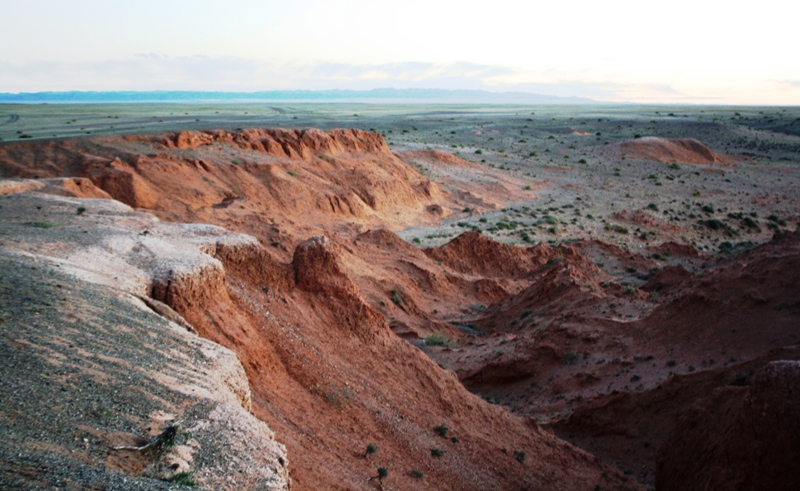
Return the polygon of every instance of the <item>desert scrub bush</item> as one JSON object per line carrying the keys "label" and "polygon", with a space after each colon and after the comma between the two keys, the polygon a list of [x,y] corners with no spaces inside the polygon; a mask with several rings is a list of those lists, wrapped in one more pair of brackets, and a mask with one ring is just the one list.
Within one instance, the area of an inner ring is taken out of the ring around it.
{"label": "desert scrub bush", "polygon": [[171,477],[168,482],[175,484],[192,487],[194,487],[197,485],[193,477],[193,473],[187,472],[180,472]]}
{"label": "desert scrub bush", "polygon": [[487,402],[491,404],[500,405],[502,405],[505,400],[505,396],[501,394],[489,394],[491,395],[487,395],[483,396],[483,399]]}
{"label": "desert scrub bush", "polygon": [[444,450],[437,448],[432,448],[431,451],[431,456],[434,457],[440,457],[444,455]]}
{"label": "desert scrub bush", "polygon": [[76,211],[77,216],[78,215],[81,215],[87,211],[86,207],[82,206],[79,206]]}
{"label": "desert scrub bush", "polygon": [[390,293],[390,298],[392,302],[399,306],[403,301],[403,299],[400,293],[397,289],[393,289]]}
{"label": "desert scrub bush", "polygon": [[47,229],[51,228],[55,225],[51,222],[45,221],[36,221],[32,222],[25,222],[24,225],[36,228],[40,228]]}
{"label": "desert scrub bush", "polygon": [[329,383],[327,389],[324,389],[318,384],[313,385],[309,390],[314,394],[319,394],[323,396],[326,402],[330,403],[338,409],[342,409],[348,405],[352,398],[351,390],[347,387],[341,388],[333,383]]}
{"label": "desert scrub bush", "polygon": [[745,228],[755,230],[759,232],[761,231],[761,229],[756,221],[749,217],[744,217],[741,222],[742,224]]}
{"label": "desert scrub bush", "polygon": [[106,420],[110,418],[111,417],[111,413],[109,409],[102,405],[100,405],[92,412],[101,419]]}
{"label": "desert scrub bush", "polygon": [[449,430],[449,426],[444,423],[442,423],[434,427],[434,431],[440,436],[445,438]]}
{"label": "desert scrub bush", "polygon": [[516,460],[522,463],[525,459],[526,455],[527,454],[523,451],[514,450],[514,456]]}
{"label": "desert scrub bush", "polygon": [[378,450],[378,446],[373,443],[371,443],[366,446],[365,453],[365,457],[369,455],[375,454]]}
{"label": "desert scrub bush", "polygon": [[782,219],[775,214],[772,214],[767,217],[767,220],[779,224],[777,225],[786,226],[787,222],[783,219]]}
{"label": "desert scrub bush", "polygon": [[410,476],[416,479],[420,479],[424,478],[424,473],[421,471],[417,469],[412,469],[409,473]]}
{"label": "desert scrub bush", "polygon": [[716,219],[710,219],[708,220],[700,220],[698,224],[707,228],[714,231],[722,231],[727,235],[732,237],[740,234],[726,223],[720,220]]}
{"label": "desert scrub bush", "polygon": [[384,467],[379,467],[377,468],[378,474],[378,479],[380,483],[384,478],[388,477],[388,469]]}
{"label": "desert scrub bush", "polygon": [[731,386],[745,386],[749,384],[750,378],[756,373],[752,370],[748,372],[741,372],[736,374],[734,379],[730,383]]}
{"label": "desert scrub bush", "polygon": [[563,360],[564,364],[569,365],[574,365],[577,361],[577,354],[576,350],[570,350],[572,351],[565,352],[563,356]]}
{"label": "desert scrub bush", "polygon": [[432,346],[442,346],[447,344],[449,340],[443,333],[437,331],[427,336],[424,341],[425,345]]}

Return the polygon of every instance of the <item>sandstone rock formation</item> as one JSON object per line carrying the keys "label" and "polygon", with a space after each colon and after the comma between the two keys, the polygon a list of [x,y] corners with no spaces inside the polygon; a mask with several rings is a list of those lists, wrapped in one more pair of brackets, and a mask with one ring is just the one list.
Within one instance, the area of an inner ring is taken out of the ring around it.
{"label": "sandstone rock formation", "polygon": [[642,160],[653,160],[666,163],[707,164],[727,161],[725,157],[715,153],[702,143],[694,138],[675,138],[643,137],[623,143],[619,145],[620,150],[628,158]]}
{"label": "sandstone rock formation", "polygon": [[[159,268],[177,270],[191,261],[178,265],[174,256],[140,252],[138,257],[149,256],[137,267],[133,258],[137,234],[160,225],[150,217],[132,215],[130,208],[110,200],[83,200],[38,194],[17,194],[0,198],[0,270],[0,348],[3,360],[1,394],[3,406],[0,428],[2,470],[0,484],[4,489],[37,489],[67,487],[71,489],[171,489],[171,482],[193,482],[206,489],[289,490],[288,459],[284,446],[275,441],[273,430],[253,416],[250,387],[244,369],[235,354],[156,313],[136,296],[147,288]],[[171,426],[179,428],[169,439],[143,451],[129,449],[145,445]],[[77,215],[75,209],[84,205],[90,213],[107,212],[92,218]],[[107,218],[117,212],[122,220]],[[122,232],[122,221],[132,228]]]}
{"label": "sandstone rock formation", "polygon": [[[393,335],[384,317],[365,302],[343,263],[345,248],[321,236],[298,245],[291,265],[277,260],[252,237],[203,224],[168,224],[119,202],[22,192],[0,198],[0,251],[10,258],[8,267],[26,275],[23,265],[35,264],[40,288],[55,292],[56,299],[33,292],[3,325],[24,326],[24,308],[46,313],[34,327],[3,332],[11,367],[25,368],[25,350],[45,343],[41,357],[57,357],[39,374],[6,373],[22,381],[8,390],[12,406],[24,404],[24,384],[40,387],[44,406],[38,411],[59,422],[57,433],[42,435],[39,450],[24,450],[22,439],[3,454],[10,484],[30,488],[36,482],[58,483],[70,478],[87,487],[105,477],[78,478],[82,475],[107,476],[115,483],[128,473],[131,489],[144,484],[158,489],[159,479],[190,478],[203,487],[218,489],[286,489],[291,475],[292,489],[321,489],[339,485],[351,489],[373,489],[375,465],[388,466],[396,472],[388,481],[408,489],[506,489],[511,485],[544,483],[552,489],[621,489],[631,482],[586,453],[553,439],[537,427],[468,393],[454,376],[439,367],[416,348]],[[173,423],[181,425],[173,445],[156,455],[118,447],[142,446]],[[37,434],[39,420],[18,414],[3,431],[5,439],[21,432]],[[229,351],[199,337],[147,307],[140,296],[152,296],[162,315],[179,316],[202,336],[234,350],[242,364]],[[54,460],[49,444],[75,450],[78,459]],[[52,393],[49,385],[29,378],[55,376],[67,394]],[[381,451],[374,462],[362,458],[365,442],[376,442]],[[445,422],[457,440],[442,439],[432,428]],[[14,291],[30,287],[19,274],[8,287]],[[406,469],[419,468],[426,474],[423,482],[408,476]],[[443,447],[447,458],[431,460],[432,447]],[[55,314],[56,305],[70,305],[66,317]],[[514,450],[534,457],[523,463],[514,458]],[[66,333],[53,339],[52,330]]]}
{"label": "sandstone rock formation", "polygon": [[697,402],[683,414],[659,452],[656,473],[656,487],[665,490],[759,490],[764,489],[785,490],[796,489],[800,484],[800,472],[796,465],[796,458],[800,451],[800,395],[797,390],[800,379],[800,361],[773,361],[751,376],[744,372],[734,382],[738,385],[718,389]]}
{"label": "sandstone rock formation", "polygon": [[[513,175],[430,149],[393,154],[379,135],[356,130],[289,130],[251,129],[0,145],[0,204],[0,251],[22,264],[29,260],[77,283],[72,291],[129,300],[131,307],[88,299],[70,313],[90,311],[92,318],[47,320],[35,337],[48,340],[54,329],[92,335],[57,345],[94,363],[117,363],[115,351],[96,341],[111,333],[126,333],[127,353],[153,374],[146,386],[160,404],[156,411],[129,415],[119,407],[136,402],[131,392],[123,404],[93,385],[122,418],[106,420],[106,411],[94,407],[96,421],[65,421],[67,440],[81,431],[120,436],[113,445],[139,445],[178,420],[205,450],[233,444],[238,467],[232,475],[182,434],[168,460],[91,452],[64,463],[65,468],[107,473],[98,462],[155,486],[185,470],[199,483],[214,488],[226,475],[233,487],[282,489],[291,477],[292,489],[376,489],[376,467],[391,469],[385,486],[395,489],[629,489],[638,485],[619,470],[652,484],[655,459],[683,410],[714,389],[728,385],[738,372],[758,369],[773,359],[795,359],[797,302],[800,284],[785,272],[798,270],[799,234],[777,234],[772,242],[715,260],[686,243],[614,245],[595,239],[520,247],[498,243],[472,231],[438,247],[418,248],[393,233],[405,227],[435,223],[452,213],[475,214],[534,196]],[[607,216],[629,226],[661,231],[673,226],[646,209]],[[41,449],[38,464],[6,454],[17,480],[29,487],[50,453]],[[195,333],[221,350],[193,370]],[[121,312],[112,326],[95,320],[109,307]],[[168,326],[174,343],[148,325],[153,317]],[[261,461],[241,456],[263,447],[269,449]],[[172,391],[180,377],[180,403],[161,394]],[[90,387],[82,385],[67,398],[71,405]],[[33,298],[24,308],[53,310]],[[251,410],[222,434],[221,425]],[[424,472],[424,480],[409,476],[410,468]],[[447,439],[432,429],[446,423]],[[364,457],[368,442],[381,449]],[[35,420],[19,423],[36,433]],[[666,266],[665,255],[681,259]],[[8,354],[22,361],[24,350]],[[683,150],[704,153],[688,143]],[[73,454],[81,449],[61,442]],[[445,454],[432,458],[433,447]]]}

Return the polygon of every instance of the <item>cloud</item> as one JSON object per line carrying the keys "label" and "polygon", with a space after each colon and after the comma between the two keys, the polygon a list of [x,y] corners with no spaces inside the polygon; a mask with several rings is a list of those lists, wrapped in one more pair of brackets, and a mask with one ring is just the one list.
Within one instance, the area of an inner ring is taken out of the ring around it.
{"label": "cloud", "polygon": [[232,57],[211,57],[207,56],[171,57],[156,53],[140,53],[128,59],[112,60],[97,62],[37,62],[17,64],[0,63],[0,92],[66,91],[71,90],[179,90],[246,91],[293,89],[369,89],[379,87],[416,88],[477,89],[492,88],[492,79],[517,73],[512,68],[463,62],[444,64],[416,62],[381,64],[375,65],[320,62],[313,64],[284,64]]}
{"label": "cloud", "polygon": [[418,62],[408,62],[374,65],[364,65],[340,63],[318,63],[306,68],[306,76],[319,77],[325,80],[332,80],[355,82],[366,80],[388,80],[401,83],[405,85],[440,79],[462,79],[484,84],[487,79],[496,76],[514,73],[513,69],[507,67],[486,65],[463,62],[444,64],[438,64]]}
{"label": "cloud", "polygon": [[0,62],[0,92],[64,91],[75,90],[158,90],[180,89],[185,90],[231,90],[256,89],[260,84],[254,80],[269,80],[269,72],[263,64],[256,61],[239,58],[227,57],[216,58],[203,56],[181,57],[169,57],[152,53],[133,56],[129,59],[92,62],[69,62],[49,61],[18,64]]}
{"label": "cloud", "polygon": [[[708,88],[698,91],[660,83],[628,83],[612,76],[602,79],[593,76],[588,70],[568,71],[555,69],[527,70],[507,66],[462,62],[444,63],[410,62],[378,64],[362,64],[323,62],[313,63],[281,63],[237,57],[194,56],[174,57],[152,52],[135,54],[129,58],[92,62],[62,62],[58,61],[19,63],[0,62],[0,92],[151,90],[235,91],[247,92],[277,90],[324,90],[337,89],[366,90],[390,87],[400,89],[422,88],[426,89],[483,90],[494,92],[524,92],[549,96],[591,98],[599,101],[651,103],[729,103],[748,100],[746,93]],[[773,80],[764,84],[783,89],[770,91],[790,101],[800,86],[800,80]]]}

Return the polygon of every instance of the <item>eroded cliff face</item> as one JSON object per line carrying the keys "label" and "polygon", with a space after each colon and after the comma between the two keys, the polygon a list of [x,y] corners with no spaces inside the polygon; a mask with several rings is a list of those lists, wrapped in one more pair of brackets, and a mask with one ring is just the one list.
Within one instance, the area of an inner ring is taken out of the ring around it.
{"label": "eroded cliff face", "polygon": [[[214,368],[231,404],[251,410],[286,446],[294,489],[376,489],[377,466],[390,469],[385,485],[405,489],[612,489],[636,487],[631,480],[538,427],[537,420],[573,443],[631,473],[646,485],[653,483],[656,458],[683,411],[715,388],[727,386],[739,372],[758,369],[774,359],[797,359],[796,326],[800,282],[785,272],[799,269],[800,234],[777,234],[771,242],[717,261],[688,245],[667,242],[638,252],[597,240],[520,247],[500,244],[471,231],[440,247],[421,249],[393,234],[392,229],[437,221],[451,209],[475,212],[499,206],[523,187],[501,169],[489,169],[434,150],[392,155],[378,135],[355,131],[260,130],[216,131],[1,146],[0,175],[31,177],[0,180],[0,212],[0,248],[53,262],[62,273],[111,292],[134,295],[162,318],[235,352],[248,379],[246,383],[230,362]],[[613,217],[640,226],[655,218],[643,211]],[[154,463],[115,464],[138,476]],[[656,254],[684,258],[662,269]],[[200,419],[216,422],[225,411],[207,410]],[[440,346],[423,340],[431,333],[447,338]],[[139,418],[127,429],[156,427]],[[444,423],[449,427],[445,438],[433,430]],[[365,454],[367,443],[378,445],[377,454]],[[423,165],[433,184],[413,167]],[[412,468],[423,472],[424,479],[409,476]]]}
{"label": "eroded cliff face", "polygon": [[306,222],[323,224],[345,220],[366,224],[384,223],[398,225],[430,219],[427,206],[444,204],[445,198],[437,186],[391,153],[381,135],[357,130],[313,130],[250,129],[234,133],[222,131],[188,132],[148,137],[103,138],[54,144],[14,145],[0,148],[0,165],[3,177],[80,177],[90,179],[99,189],[129,206],[154,210],[174,219],[188,211],[209,221],[223,221],[232,214],[269,213],[273,219],[304,216]]}
{"label": "eroded cliff face", "polygon": [[[455,376],[393,333],[385,317],[369,304],[349,273],[348,245],[321,235],[300,242],[287,262],[252,237],[211,225],[163,223],[151,215],[109,199],[85,199],[30,192],[0,196],[0,247],[5,256],[42,265],[37,271],[62,286],[45,285],[57,293],[64,288],[69,318],[48,313],[36,332],[4,331],[4,349],[21,344],[55,343],[65,350],[58,362],[75,368],[56,373],[68,392],[66,407],[56,404],[62,394],[51,394],[42,411],[59,420],[61,431],[42,440],[80,453],[80,460],[58,461],[65,473],[86,471],[99,476],[118,471],[129,474],[132,486],[189,473],[198,484],[216,489],[285,489],[291,474],[294,489],[375,489],[376,467],[389,467],[391,477],[383,483],[405,489],[498,489],[542,485],[552,489],[628,489],[632,482],[588,454],[562,442],[532,424],[467,392]],[[108,447],[140,445],[174,422],[181,427],[170,451],[154,454]],[[24,466],[56,457],[41,448],[37,454],[5,455],[15,483],[28,483]],[[36,433],[37,420],[16,415],[15,425]],[[36,479],[62,480],[58,471],[35,471]],[[29,299],[32,308],[54,311],[57,304],[40,306],[38,294]],[[374,233],[361,239],[397,241],[392,234]],[[379,453],[365,457],[366,443],[376,443]],[[53,330],[68,330],[74,338],[53,336]],[[444,423],[449,429],[444,437],[433,428]],[[4,325],[22,323],[16,312]],[[413,468],[423,472],[423,480],[408,475]],[[434,447],[444,451],[444,456],[431,457]],[[80,403],[86,391],[97,397]],[[11,350],[11,359],[28,356]]]}
{"label": "eroded cliff face", "polygon": [[[193,482],[206,489],[289,490],[286,448],[275,440],[273,430],[252,415],[252,397],[245,370],[234,353],[187,330],[186,322],[168,307],[142,297],[152,285],[180,278],[195,278],[191,284],[204,290],[213,287],[220,264],[212,260],[198,261],[201,252],[189,253],[182,247],[198,238],[178,227],[166,233],[187,242],[152,239],[149,232],[162,226],[151,217],[134,213],[126,206],[111,200],[84,200],[32,193],[0,197],[0,350],[3,361],[0,389],[3,405],[0,427],[1,486],[5,489],[38,489],[64,487],[72,489],[171,489],[171,482]],[[77,215],[80,207],[91,209],[90,216]],[[135,449],[153,442],[151,448]]]}
{"label": "eroded cliff face", "polygon": [[800,447],[797,437],[800,426],[800,396],[797,389],[800,378],[800,361],[772,361],[756,372],[742,372],[735,381],[737,385],[717,389],[701,398],[682,415],[659,452],[656,479],[657,489],[672,490],[697,490],[710,489],[725,490],[796,489],[800,484],[800,472],[795,464]]}

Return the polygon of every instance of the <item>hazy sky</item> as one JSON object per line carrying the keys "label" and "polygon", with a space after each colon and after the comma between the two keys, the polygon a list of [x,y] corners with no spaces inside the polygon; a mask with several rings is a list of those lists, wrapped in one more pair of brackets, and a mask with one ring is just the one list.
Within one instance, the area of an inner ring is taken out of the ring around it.
{"label": "hazy sky", "polygon": [[476,2],[424,0],[378,1],[163,0],[0,0],[0,92],[27,92],[51,90],[144,90],[167,89],[248,91],[286,89],[363,89],[387,87],[462,88],[582,96],[611,101],[769,104],[800,104],[799,2],[795,0],[728,1],[674,0],[663,2],[609,0],[532,2],[497,0]]}

